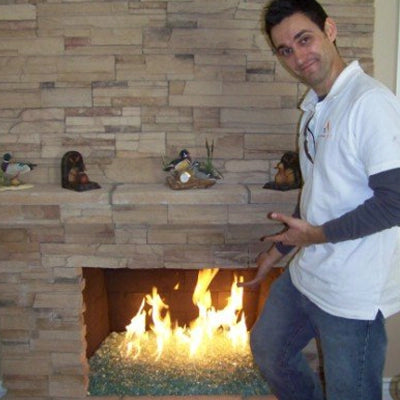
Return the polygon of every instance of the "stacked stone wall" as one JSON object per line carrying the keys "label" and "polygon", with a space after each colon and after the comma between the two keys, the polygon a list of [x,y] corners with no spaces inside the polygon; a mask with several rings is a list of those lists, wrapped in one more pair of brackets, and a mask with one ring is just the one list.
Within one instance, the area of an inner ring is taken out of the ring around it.
{"label": "stacked stone wall", "polygon": [[[182,148],[187,148],[195,158],[202,159],[206,157],[205,140],[215,143],[215,162],[228,183],[260,183],[269,179],[276,161],[284,150],[295,149],[295,135],[299,114],[297,105],[305,89],[288,75],[271,52],[261,31],[261,13],[265,0],[209,0],[51,1],[22,1],[0,2],[0,152],[11,151],[16,159],[36,162],[39,166],[27,179],[32,182],[58,184],[60,180],[60,160],[67,150],[76,150],[82,153],[91,179],[101,183],[159,183],[165,179],[161,169],[161,154],[174,158]],[[374,0],[324,1],[327,11],[338,21],[339,35],[337,43],[346,60],[359,59],[368,72],[372,70],[372,39],[374,19]]]}

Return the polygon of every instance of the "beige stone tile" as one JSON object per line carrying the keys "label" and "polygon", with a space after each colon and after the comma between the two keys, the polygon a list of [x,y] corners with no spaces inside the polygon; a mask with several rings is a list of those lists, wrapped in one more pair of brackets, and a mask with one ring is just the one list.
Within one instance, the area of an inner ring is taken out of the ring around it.
{"label": "beige stone tile", "polygon": [[183,244],[188,242],[188,234],[186,226],[180,226],[176,227],[169,225],[163,226],[157,225],[149,228],[147,237],[148,243],[153,244]]}
{"label": "beige stone tile", "polygon": [[85,397],[86,392],[85,388],[87,383],[85,378],[83,376],[71,375],[51,375],[49,378],[49,392],[50,396],[58,397],[62,397],[81,398]]}
{"label": "beige stone tile", "polygon": [[[279,134],[261,135],[246,135],[245,146],[247,151],[268,152],[274,152],[279,151],[283,152],[289,150],[295,150],[296,146],[296,138],[295,134]],[[295,133],[295,130],[292,131]]]}
{"label": "beige stone tile", "polygon": [[77,192],[65,189],[60,186],[50,185],[40,185],[28,189],[16,191],[10,191],[2,192],[0,203],[7,204],[51,205],[60,204],[86,204],[86,208],[91,204],[108,204],[108,192],[106,187],[101,189],[92,190],[83,192]]}
{"label": "beige stone tile", "polygon": [[208,189],[184,190],[177,191],[169,189],[166,185],[159,184],[155,185],[150,184],[140,185],[124,185],[117,188],[113,193],[112,201],[114,205],[133,204],[152,204],[185,205],[193,204],[200,206],[192,210],[200,209],[203,204],[205,208],[208,205],[245,204],[248,200],[248,194],[246,188],[241,185],[226,185],[217,183]]}
{"label": "beige stone tile", "polygon": [[172,106],[176,106],[180,107],[184,105],[194,107],[209,107],[232,108],[250,107],[255,108],[277,108],[279,104],[279,99],[275,96],[258,96],[258,97],[250,95],[246,96],[218,95],[202,95],[197,94],[193,95],[169,96],[169,102]]}
{"label": "beige stone tile", "polygon": [[52,89],[46,89],[41,92],[41,107],[88,107],[92,106],[92,94],[90,89],[82,88],[56,88]]}
{"label": "beige stone tile", "polygon": [[36,6],[29,4],[11,4],[7,5],[1,5],[0,10],[0,20],[9,21],[15,21],[22,20],[20,21],[32,20],[36,20]]}
{"label": "beige stone tile", "polygon": [[0,44],[0,51],[12,51],[18,52],[19,55],[30,56],[34,56],[43,55],[41,56],[58,55],[63,54],[64,46],[63,40],[58,38],[47,38],[25,39],[21,39],[17,38],[6,41],[2,41]]}
{"label": "beige stone tile", "polygon": [[33,90],[15,91],[2,91],[3,96],[0,97],[0,108],[37,108],[41,106],[41,95],[39,91],[31,89]]}
{"label": "beige stone tile", "polygon": [[168,222],[172,224],[219,224],[228,223],[228,209],[226,205],[218,205],[212,204],[204,206],[194,205],[170,205],[168,208]]}
{"label": "beige stone tile", "polygon": [[158,224],[167,223],[168,214],[167,206],[161,203],[152,205],[140,204],[136,205],[134,201],[130,205],[119,207],[114,210],[113,219],[115,223],[148,224]]}
{"label": "beige stone tile", "polygon": [[171,37],[168,43],[168,47],[176,51],[189,48],[194,49],[201,49],[208,48],[229,50],[227,49],[252,49],[251,35],[245,30],[223,29],[198,29],[194,30],[180,29],[176,29],[172,31]]}
{"label": "beige stone tile", "polygon": [[213,265],[214,259],[213,250],[210,246],[198,245],[172,245],[165,248],[164,253],[164,258],[166,263],[170,265],[177,265],[178,267],[189,268],[193,264],[199,265],[203,265],[203,267],[209,267]]}
{"label": "beige stone tile", "polygon": [[10,315],[0,315],[0,324],[1,330],[7,329],[8,330],[29,330],[34,328],[33,319],[29,314],[22,311],[18,314]]}
{"label": "beige stone tile", "polygon": [[266,224],[270,223],[268,220],[267,215],[272,211],[271,206],[272,205],[258,204],[251,205],[241,206],[230,205],[228,209],[229,216],[227,221],[232,224],[246,224],[253,223],[257,224],[265,222]]}
{"label": "beige stone tile", "polygon": [[46,376],[35,376],[13,375],[9,376],[5,375],[7,376],[3,376],[3,382],[8,391],[5,396],[3,400],[13,400],[17,396],[18,400],[42,400],[48,396],[48,381]]}
{"label": "beige stone tile", "polygon": [[34,301],[33,308],[67,308],[75,310],[81,310],[82,300],[79,295],[78,297],[76,292],[68,294],[62,293],[37,293]]}
{"label": "beige stone tile", "polygon": [[[25,355],[15,359],[5,358],[7,359],[2,360],[2,364],[9,374],[18,375],[32,376],[37,375],[47,375],[51,372],[49,363],[47,355],[27,356]],[[35,368],[32,368],[32,365],[35,365]]]}
{"label": "beige stone tile", "polygon": [[221,123],[225,126],[231,126],[236,127],[246,125],[248,128],[254,125],[262,125],[265,132],[274,132],[287,131],[289,126],[291,133],[295,134],[295,126],[297,125],[300,113],[296,110],[290,110],[268,109],[264,110],[252,109],[237,109],[225,108],[221,110]]}
{"label": "beige stone tile", "polygon": [[115,225],[115,244],[144,244],[148,243],[152,244],[152,242],[147,239],[148,234],[148,230],[146,226],[140,225],[139,226],[121,223]]}

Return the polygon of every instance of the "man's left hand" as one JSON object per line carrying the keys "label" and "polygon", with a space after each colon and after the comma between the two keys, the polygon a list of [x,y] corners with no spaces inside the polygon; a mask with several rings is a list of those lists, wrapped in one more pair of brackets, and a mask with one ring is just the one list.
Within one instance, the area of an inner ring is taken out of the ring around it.
{"label": "man's left hand", "polygon": [[298,218],[291,217],[287,215],[274,212],[269,215],[269,218],[279,221],[286,225],[286,229],[277,234],[271,235],[266,235],[260,239],[264,241],[281,242],[285,245],[292,245],[300,247],[308,246],[314,244],[323,243],[327,241],[323,230],[321,226],[314,226],[303,220]]}

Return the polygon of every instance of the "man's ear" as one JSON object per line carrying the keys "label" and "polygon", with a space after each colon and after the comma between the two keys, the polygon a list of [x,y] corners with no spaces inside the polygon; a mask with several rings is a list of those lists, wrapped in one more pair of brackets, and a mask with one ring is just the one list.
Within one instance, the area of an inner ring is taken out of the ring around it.
{"label": "man's ear", "polygon": [[325,21],[324,27],[324,31],[327,36],[331,42],[335,42],[337,34],[337,29],[336,24],[332,18],[328,17],[327,17]]}

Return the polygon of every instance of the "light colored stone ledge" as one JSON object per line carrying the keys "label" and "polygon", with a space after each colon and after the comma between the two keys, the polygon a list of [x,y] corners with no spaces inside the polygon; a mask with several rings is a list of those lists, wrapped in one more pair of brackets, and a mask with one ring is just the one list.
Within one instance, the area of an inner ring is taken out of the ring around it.
{"label": "light colored stone ledge", "polygon": [[215,185],[206,189],[172,190],[164,184],[127,184],[114,186],[106,185],[98,189],[81,192],[77,192],[54,185],[47,184],[43,185],[35,185],[30,189],[0,192],[0,206],[31,205],[72,205],[84,208],[108,205],[116,206],[153,205],[225,205],[264,204],[291,204],[296,202],[299,192],[295,190],[285,192],[263,189],[262,185],[248,184],[227,184],[222,181],[218,181]]}

